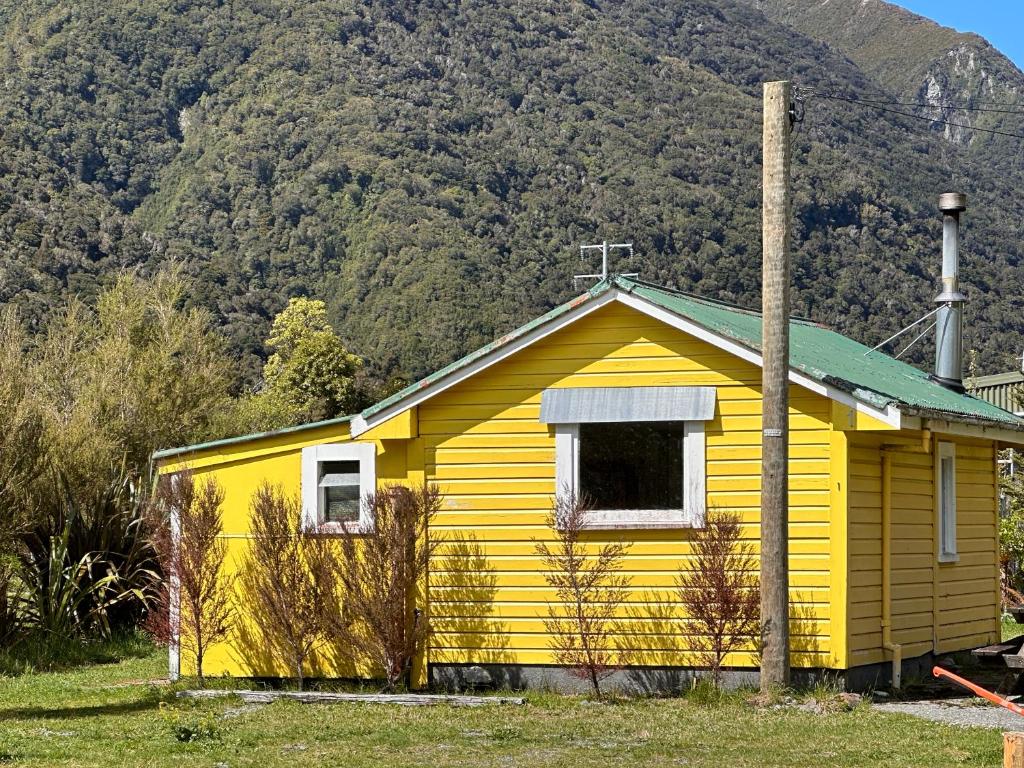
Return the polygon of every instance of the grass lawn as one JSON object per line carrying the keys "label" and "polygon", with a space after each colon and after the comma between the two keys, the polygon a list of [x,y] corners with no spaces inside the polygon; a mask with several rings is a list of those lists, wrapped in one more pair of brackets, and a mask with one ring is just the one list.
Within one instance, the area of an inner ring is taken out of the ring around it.
{"label": "grass lawn", "polygon": [[166,673],[164,652],[134,653],[117,662],[77,667],[69,671],[22,674],[0,678],[0,764],[86,766],[232,766],[334,765],[353,766],[660,766],[998,766],[1002,757],[999,732],[947,727],[903,716],[881,714],[865,704],[849,712],[823,715],[792,709],[753,709],[737,696],[712,706],[689,700],[648,700],[600,705],[578,699],[532,694],[525,706],[464,709],[441,707],[419,708],[367,705],[305,705],[287,702],[247,708],[234,699],[196,703],[175,702],[171,687],[146,684]]}
{"label": "grass lawn", "polygon": [[1002,619],[1002,639],[1005,641],[1016,637],[1024,633],[1024,625],[1017,623],[1015,620],[1004,615]]}

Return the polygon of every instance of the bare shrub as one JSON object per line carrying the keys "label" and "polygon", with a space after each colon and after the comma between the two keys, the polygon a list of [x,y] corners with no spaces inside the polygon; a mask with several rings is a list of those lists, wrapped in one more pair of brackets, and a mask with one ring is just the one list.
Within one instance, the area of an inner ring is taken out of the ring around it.
{"label": "bare shrub", "polygon": [[286,495],[283,490],[265,483],[253,495],[250,511],[251,544],[242,569],[242,586],[252,603],[252,617],[270,650],[294,672],[299,690],[303,689],[306,664],[312,654],[328,640],[325,621],[330,612],[327,608],[337,603],[337,563],[328,540],[303,529],[300,501]]}
{"label": "bare shrub", "polygon": [[[186,471],[160,479],[150,514],[152,544],[165,578],[164,585],[153,604],[146,625],[158,641],[172,642],[176,634],[180,649],[192,655],[200,686],[204,684],[203,662],[209,647],[226,639],[231,628],[233,613],[230,591],[224,581],[223,568],[227,553],[226,543],[222,537],[224,492],[216,480],[209,478],[197,484],[191,472]],[[177,598],[175,606],[171,604],[172,597],[169,580],[173,580]]]}
{"label": "bare shrub", "polygon": [[545,564],[544,579],[557,594],[557,601],[550,604],[545,626],[550,638],[549,642],[557,662],[579,678],[588,680],[597,699],[602,699],[601,682],[625,664],[625,649],[614,647],[614,616],[623,602],[630,579],[619,573],[628,550],[622,541],[604,543],[592,554],[580,539],[585,530],[589,504],[581,498],[569,496],[557,499],[546,521],[557,535],[556,543],[535,542],[535,548]]}
{"label": "bare shrub", "polygon": [[695,530],[692,540],[693,555],[689,567],[681,570],[677,577],[677,593],[689,620],[692,631],[689,636],[700,665],[709,669],[715,686],[720,688],[723,665],[728,654],[756,642],[760,629],[759,571],[751,542],[742,540],[741,517],[735,513],[712,511],[708,516],[705,527]]}
{"label": "bare shrub", "polygon": [[412,662],[430,633],[430,626],[422,609],[417,606],[418,599],[424,601],[428,566],[439,541],[429,536],[430,525],[441,506],[441,495],[435,487],[426,485],[414,490],[400,484],[382,488],[363,499],[375,528],[366,532],[346,528],[341,536],[339,576],[342,610],[328,613],[332,633],[349,646],[357,657],[371,661],[383,671],[387,690],[393,690],[403,681],[407,683]]}

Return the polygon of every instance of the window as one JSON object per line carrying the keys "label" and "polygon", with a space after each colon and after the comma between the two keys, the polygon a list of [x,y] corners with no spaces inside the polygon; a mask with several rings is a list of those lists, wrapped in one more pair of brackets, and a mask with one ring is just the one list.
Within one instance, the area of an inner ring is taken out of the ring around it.
{"label": "window", "polygon": [[340,532],[344,530],[368,531],[372,525],[363,499],[375,490],[375,445],[371,443],[349,443],[313,446],[302,449],[302,494],[304,523],[309,528],[323,533]]}
{"label": "window", "polygon": [[319,507],[323,512],[323,522],[328,523],[347,523],[358,522],[361,504],[360,477],[360,463],[356,461],[327,461],[319,463],[319,491],[321,496],[318,500]]}
{"label": "window", "polygon": [[579,431],[579,463],[580,491],[587,496],[598,509],[666,510],[683,508],[683,458],[684,424],[676,422],[662,423],[582,424]]}
{"label": "window", "polygon": [[939,443],[937,447],[936,466],[936,480],[939,558],[940,562],[953,562],[957,561],[956,504],[956,484],[955,443]]}
{"label": "window", "polygon": [[649,388],[619,388],[559,389],[544,392],[540,419],[555,424],[557,493],[588,497],[592,504],[589,528],[657,528],[702,526],[705,508],[705,455],[704,422],[714,417],[714,388],[682,387],[653,387]]}

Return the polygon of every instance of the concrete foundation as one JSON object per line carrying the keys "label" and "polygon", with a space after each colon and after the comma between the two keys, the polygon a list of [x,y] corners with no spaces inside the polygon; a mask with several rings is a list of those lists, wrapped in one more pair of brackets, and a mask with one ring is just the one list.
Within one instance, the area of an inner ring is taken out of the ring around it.
{"label": "concrete foundation", "polygon": [[[864,665],[848,669],[843,674],[845,678],[847,690],[860,692],[868,690],[889,688],[892,683],[892,662],[882,662],[877,664]],[[945,654],[941,657],[937,657],[930,652],[920,656],[908,659],[904,658],[901,665],[901,675],[904,686],[914,678],[926,678],[931,677],[931,670],[939,658],[943,658],[951,654]]]}
{"label": "concrete foundation", "polygon": [[[590,689],[589,680],[577,676],[564,667],[535,665],[479,665],[431,664],[429,668],[430,686],[436,689],[451,692],[493,689],[518,691],[533,690],[567,693],[587,693]],[[706,670],[675,667],[635,667],[619,670],[603,681],[603,689],[624,694],[654,696],[677,695],[692,687],[695,681],[707,676]],[[892,663],[884,662],[842,670],[820,669],[792,669],[791,682],[794,687],[807,688],[823,682],[851,692],[860,692],[891,687]],[[902,676],[904,681],[929,677],[937,658],[932,653],[902,661]],[[726,689],[759,686],[759,670],[752,668],[729,668],[723,672],[723,683]]]}
{"label": "concrete foundation", "polygon": [[[579,677],[564,667],[532,665],[471,665],[433,664],[429,668],[430,683],[433,688],[450,692],[490,689],[519,691],[532,690],[566,693],[586,693],[590,691],[589,679]],[[697,680],[708,677],[706,670],[674,667],[634,667],[617,671],[601,682],[604,690],[635,696],[667,696],[680,694],[691,688]],[[723,671],[723,686],[729,690],[743,687],[756,688],[759,684],[759,670],[750,668],[731,668]],[[833,670],[799,669],[792,672],[792,684],[797,687],[809,687],[821,681],[842,681],[842,673]]]}

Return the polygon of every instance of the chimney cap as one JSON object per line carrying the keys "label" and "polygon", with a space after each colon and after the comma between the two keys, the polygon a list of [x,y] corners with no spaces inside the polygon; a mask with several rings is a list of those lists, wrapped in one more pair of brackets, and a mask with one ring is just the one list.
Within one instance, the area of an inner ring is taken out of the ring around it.
{"label": "chimney cap", "polygon": [[944,193],[939,195],[938,206],[943,213],[961,212],[966,210],[967,204],[967,195],[960,193]]}

